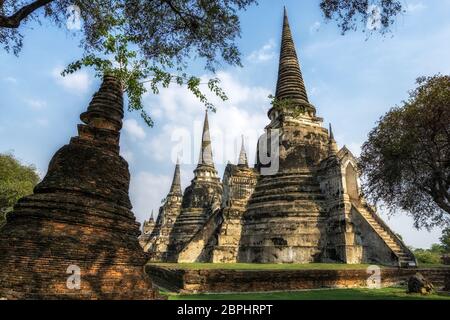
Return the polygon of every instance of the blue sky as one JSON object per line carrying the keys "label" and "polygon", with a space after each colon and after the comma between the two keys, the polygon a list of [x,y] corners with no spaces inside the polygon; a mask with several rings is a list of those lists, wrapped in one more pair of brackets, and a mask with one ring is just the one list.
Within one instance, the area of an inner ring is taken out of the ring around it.
{"label": "blue sky", "polygon": [[[383,36],[357,32],[342,36],[334,23],[325,23],[318,6],[319,1],[262,1],[241,14],[242,36],[237,43],[242,52],[243,68],[223,66],[217,72],[230,99],[225,103],[215,100],[218,110],[210,116],[210,122],[216,166],[221,177],[227,161],[236,162],[241,133],[245,135],[249,159],[254,159],[256,137],[268,122],[266,115],[269,105],[268,95],[275,90],[283,4],[287,7],[292,31],[310,100],[317,108],[318,115],[324,118],[324,124],[331,122],[339,146],[347,145],[357,156],[362,144],[380,116],[407,97],[408,90],[412,89],[417,76],[439,73],[450,74],[450,0],[403,0],[407,12],[396,21],[392,35]],[[75,134],[80,112],[85,110],[93,93],[98,89],[99,82],[88,69],[66,78],[59,77],[59,72],[66,65],[80,56],[82,52],[78,47],[78,37],[44,22],[43,26],[29,25],[22,29],[25,36],[23,49],[18,58],[0,50],[0,152],[12,152],[24,162],[36,165],[40,175],[44,175],[51,156]],[[200,144],[200,132],[204,112],[201,103],[183,88],[169,87],[156,96],[149,94],[144,97],[145,106],[156,122],[155,128],[148,128],[136,114],[127,113],[121,139],[121,153],[129,162],[131,174],[130,194],[138,221],[148,218],[152,209],[157,212],[161,200],[168,191],[176,156],[182,148],[182,183],[185,188],[192,178]],[[441,232],[438,228],[431,231],[413,229],[412,220],[403,213],[390,217],[382,212],[382,216],[395,231],[400,233],[408,244],[417,247],[427,247],[438,240]],[[192,61],[191,73],[208,78],[197,61]]]}

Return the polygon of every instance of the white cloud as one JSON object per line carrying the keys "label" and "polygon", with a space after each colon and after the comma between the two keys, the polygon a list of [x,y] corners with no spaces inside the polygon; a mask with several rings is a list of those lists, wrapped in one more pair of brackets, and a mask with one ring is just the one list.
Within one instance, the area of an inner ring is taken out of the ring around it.
{"label": "white cloud", "polygon": [[30,98],[24,100],[27,105],[34,110],[41,110],[47,106],[47,104],[45,101],[37,99]]}
{"label": "white cloud", "polygon": [[417,2],[415,3],[408,3],[406,6],[406,12],[409,13],[414,13],[422,11],[428,7],[422,2]]}
{"label": "white cloud", "polygon": [[145,131],[144,130],[138,123],[135,119],[128,119],[123,122],[123,127],[125,131],[128,135],[134,139],[136,139],[140,140],[145,139],[146,135]]}
{"label": "white cloud", "polygon": [[56,82],[61,86],[67,90],[73,93],[80,95],[86,94],[92,82],[92,80],[87,72],[83,70],[78,71],[72,74],[66,75],[64,78],[61,74],[63,68],[57,67],[52,70],[52,75]]}
{"label": "white cloud", "polygon": [[318,21],[315,22],[311,25],[309,30],[311,34],[312,33],[319,31],[320,27],[321,27],[321,23]]}
{"label": "white cloud", "polygon": [[275,46],[275,40],[271,39],[259,49],[252,52],[247,58],[249,61],[258,63],[263,62],[270,60],[271,60],[276,57],[275,50],[274,52]]}
{"label": "white cloud", "polygon": [[[269,121],[266,116],[269,105],[268,97],[270,90],[260,87],[252,87],[240,82],[238,77],[227,72],[218,72],[217,76],[221,81],[221,86],[228,96],[229,101],[223,102],[212,94],[208,94],[209,99],[217,106],[217,113],[209,112],[209,120],[214,158],[216,165],[224,165],[229,161],[236,163],[242,134],[246,137],[246,143],[249,155],[249,159],[253,162],[257,139]],[[170,161],[174,164],[179,155],[183,164],[197,164],[204,114],[204,107],[192,93],[183,87],[172,86],[161,90],[159,95],[150,97],[150,107],[161,109],[161,117],[160,122],[164,123],[158,134],[152,136],[143,146],[144,152],[154,160],[161,162]],[[205,77],[201,82],[207,81]]]}
{"label": "white cloud", "polygon": [[3,81],[14,84],[17,84],[18,80],[14,77],[9,76],[4,78],[3,77]]}

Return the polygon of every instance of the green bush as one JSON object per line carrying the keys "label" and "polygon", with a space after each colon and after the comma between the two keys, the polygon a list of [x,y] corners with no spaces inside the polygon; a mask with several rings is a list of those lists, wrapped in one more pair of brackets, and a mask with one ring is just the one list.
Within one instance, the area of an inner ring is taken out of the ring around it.
{"label": "green bush", "polygon": [[441,253],[436,251],[420,249],[415,249],[414,253],[419,264],[421,263],[426,264],[440,264],[442,263],[441,258]]}

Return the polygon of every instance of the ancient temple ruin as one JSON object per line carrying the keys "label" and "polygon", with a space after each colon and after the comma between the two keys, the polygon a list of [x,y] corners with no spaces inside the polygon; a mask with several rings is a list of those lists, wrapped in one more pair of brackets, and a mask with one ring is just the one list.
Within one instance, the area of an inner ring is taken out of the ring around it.
{"label": "ancient temple ruin", "polygon": [[372,206],[367,204],[361,194],[358,182],[358,168],[356,159],[346,147],[338,148],[330,126],[329,130],[322,126],[323,119],[316,115],[316,108],[309,102],[286,13],[283,22],[276,97],[268,115],[270,121],[257,146],[257,160],[254,168],[249,167],[243,146],[237,165],[227,164],[221,183],[214,167],[207,115],[205,120],[200,159],[191,184],[182,195],[179,185],[179,165],[177,165],[171,191],[159,212],[156,226],[144,248],[150,253],[152,261],[191,262],[201,262],[296,263],[322,262],[359,263],[372,263],[395,266],[412,266],[416,264],[414,256],[404,243],[383,221]]}
{"label": "ancient temple ruin", "polygon": [[127,163],[119,154],[119,141],[123,115],[123,96],[121,84],[112,76],[105,76],[100,89],[93,97],[87,111],[81,114],[82,124],[78,125],[78,136],[73,137],[69,143],[57,151],[50,162],[46,176],[36,187],[33,194],[20,199],[8,216],[6,225],[0,230],[0,297],[11,299],[148,299],[157,297],[150,281],[142,270],[147,258],[138,243],[139,227],[132,212],[128,193],[130,176]]}

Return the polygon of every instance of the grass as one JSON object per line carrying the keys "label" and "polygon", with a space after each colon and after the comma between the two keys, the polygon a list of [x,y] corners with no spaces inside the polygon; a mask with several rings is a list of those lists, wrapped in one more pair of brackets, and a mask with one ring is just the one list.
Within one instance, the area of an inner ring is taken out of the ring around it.
{"label": "grass", "polygon": [[418,263],[418,268],[450,268],[450,266],[449,265],[439,264],[422,263]]}
{"label": "grass", "polygon": [[149,265],[161,266],[162,267],[174,269],[193,270],[214,270],[218,269],[227,270],[324,270],[365,269],[370,265],[366,264],[342,264],[336,263],[332,264],[322,263],[296,264],[272,264],[240,263],[149,263]]}
{"label": "grass", "polygon": [[393,287],[388,288],[376,289],[354,288],[356,289],[326,289],[288,292],[249,293],[207,294],[177,294],[165,292],[160,292],[167,296],[169,300],[450,300],[450,295],[440,294],[435,294],[424,296],[417,294],[407,294],[405,288]]}

